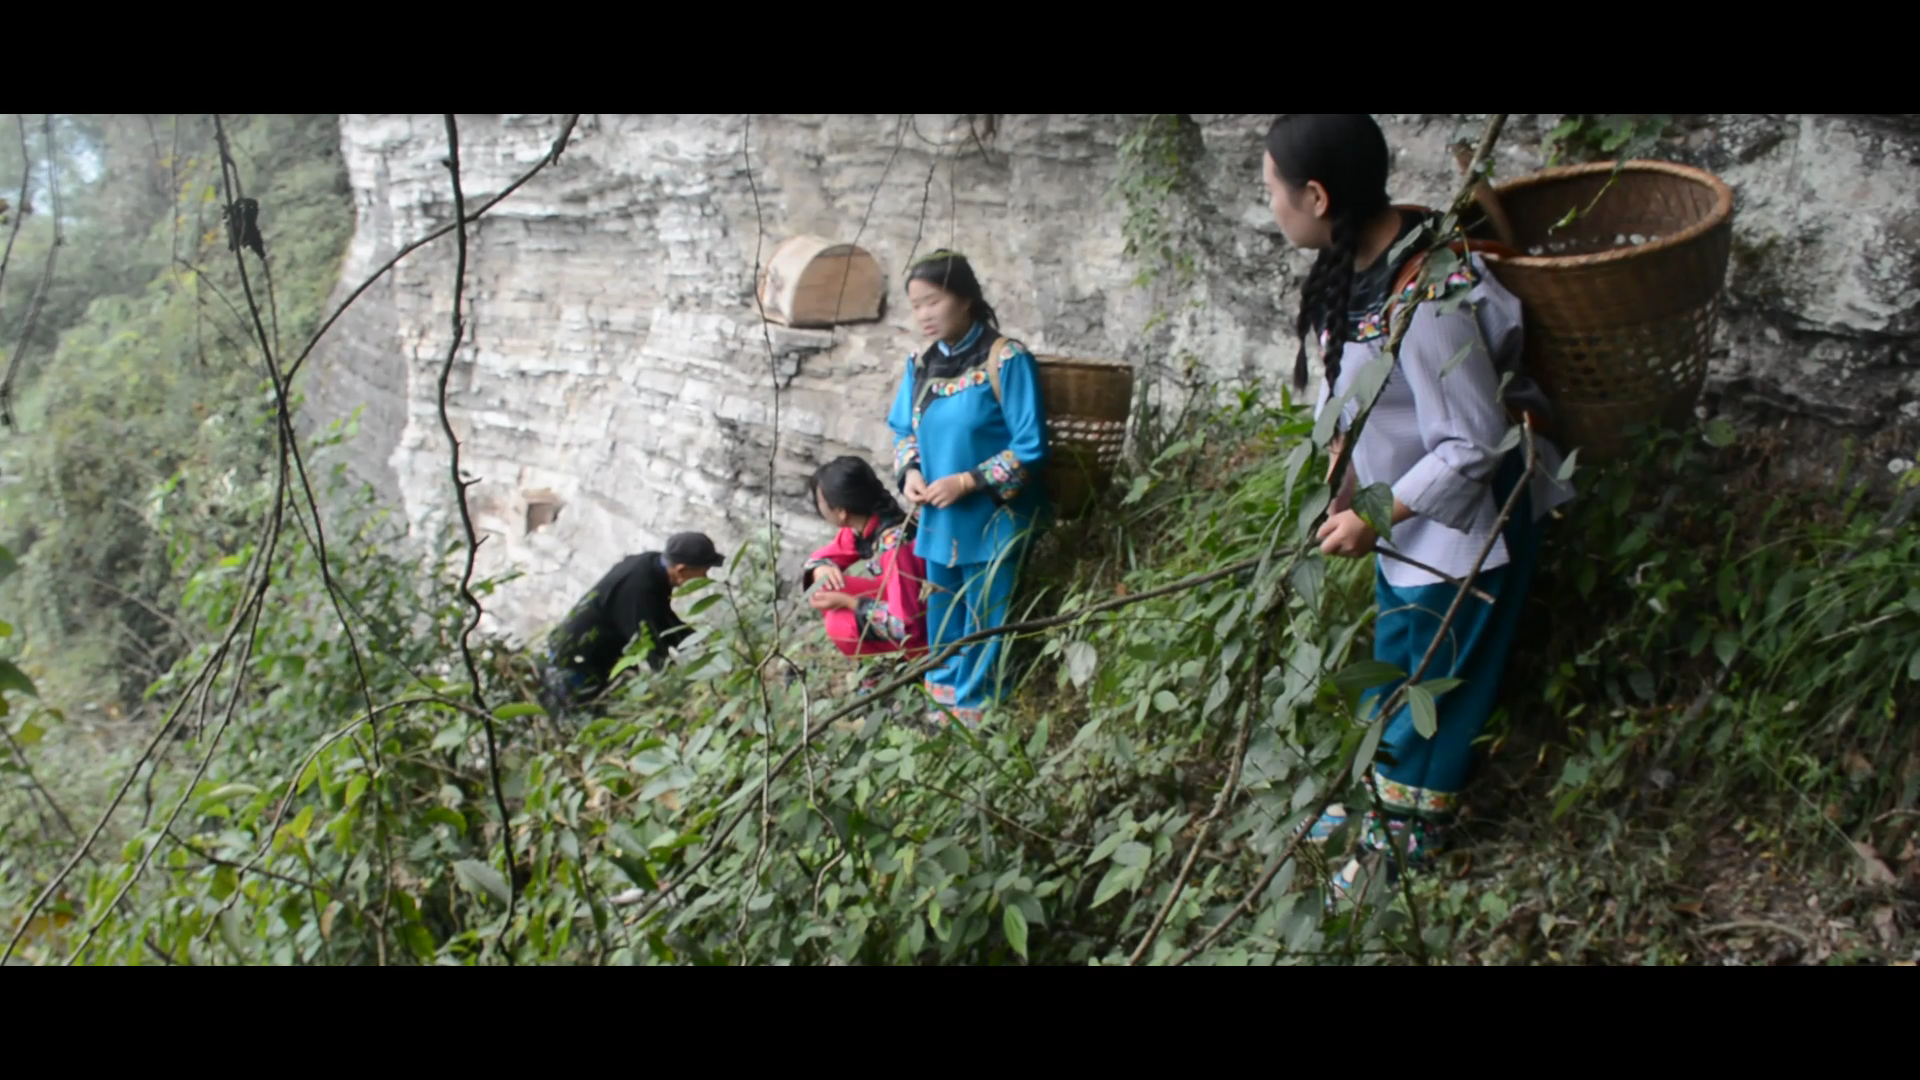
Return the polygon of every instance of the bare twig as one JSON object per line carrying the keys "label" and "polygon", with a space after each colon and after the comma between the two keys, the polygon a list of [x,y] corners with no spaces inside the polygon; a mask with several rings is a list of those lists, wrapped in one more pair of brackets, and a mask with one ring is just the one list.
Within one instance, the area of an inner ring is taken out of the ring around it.
{"label": "bare twig", "polygon": [[22,171],[20,194],[13,209],[13,220],[4,251],[0,256],[0,286],[4,283],[5,275],[17,237],[27,216],[32,172],[32,165],[23,114],[16,114],[20,140]]}
{"label": "bare twig", "polygon": [[227,632],[160,725],[155,729],[145,748],[105,809],[76,852],[35,898],[0,958],[0,964],[12,956],[31,921],[60,888],[82,860],[87,858],[146,764],[174,730],[180,716],[195,694],[209,692],[213,681],[223,669],[233,643],[265,591],[266,567],[272,559],[280,531],[279,507],[286,496],[287,472],[283,464],[275,497],[276,510],[263,525],[245,590],[250,599],[237,606]]}
{"label": "bare twig", "polygon": [[489,211],[550,165],[558,160],[579,120],[580,114],[568,114],[561,130],[542,159],[499,193],[491,197],[471,213],[458,216],[455,222],[436,230],[404,247],[354,289],[315,331],[301,352],[288,367],[287,376],[290,381],[298,372],[323,336],[359,297],[412,252],[458,229],[478,221]]}
{"label": "bare twig", "polygon": [[[163,831],[170,831],[202,780],[233,717],[246,685],[246,668],[251,657],[270,579],[270,574],[263,579],[252,606],[252,623],[243,642],[225,714],[219,727],[212,736],[192,777],[183,787],[179,798],[162,827]],[[118,906],[145,871],[158,847],[157,843],[146,844],[137,865],[114,897],[113,906]],[[85,952],[109,918],[109,913],[104,913],[87,930],[66,961],[67,966],[73,966]],[[276,502],[276,517],[285,503],[283,499]],[[284,443],[282,472],[286,472]]]}
{"label": "bare twig", "polygon": [[4,725],[0,725],[0,735],[4,735],[22,772],[31,788],[39,794],[70,836],[77,840],[80,836],[68,816],[37,777],[30,765],[24,749]]}
{"label": "bare twig", "polygon": [[[358,640],[341,601],[341,591],[333,577],[321,511],[303,462],[288,396],[290,381],[281,374],[276,356],[277,335],[270,337],[252,287],[245,260],[246,245],[231,244],[250,318],[262,349],[263,361],[274,388],[276,413],[284,458],[291,457],[314,527],[308,538],[313,546],[323,584],[346,639],[363,699],[370,716],[374,714],[374,698]],[[221,161],[222,180],[229,214],[239,216],[244,195],[221,113],[212,114]],[[383,888],[389,891],[394,863],[390,836],[386,827],[382,792],[374,784],[375,828],[380,840],[387,872]],[[371,751],[376,767],[382,762],[376,725]],[[384,939],[379,941],[380,962],[384,963]],[[270,264],[264,255],[260,255],[263,268]],[[382,899],[382,922],[388,908]],[[293,517],[299,521],[297,508]]]}
{"label": "bare twig", "polygon": [[1700,928],[1694,932],[1704,935],[1717,934],[1743,930],[1764,930],[1794,938],[1806,945],[1813,945],[1814,938],[1806,932],[1787,925],[1766,920],[1749,919],[1732,921]]}
{"label": "bare twig", "polygon": [[[9,359],[4,377],[0,379],[0,424],[15,432],[19,430],[13,411],[13,391],[15,380],[29,345],[53,277],[59,249],[65,243],[61,219],[63,215],[59,192],[57,158],[53,136],[52,115],[46,113],[43,127],[47,156],[48,184],[52,206],[52,240],[48,249],[46,264],[23,321],[17,345]],[[22,145],[24,166],[26,147],[23,133]],[[24,205],[18,212],[23,217],[26,211]],[[31,176],[31,169],[28,165],[26,175]],[[7,248],[10,252],[12,244],[11,237]]]}
{"label": "bare twig", "polygon": [[503,931],[502,952],[509,965],[516,963],[505,936],[513,924],[519,893],[515,872],[511,816],[506,803],[499,765],[495,722],[485,700],[479,669],[472,651],[470,636],[484,612],[471,587],[479,543],[466,497],[467,482],[460,473],[460,444],[448,414],[447,388],[464,333],[462,306],[468,251],[464,196],[461,185],[458,130],[455,114],[444,114],[449,150],[447,162],[454,195],[456,250],[456,277],[451,318],[452,340],[438,380],[438,413],[450,445],[450,475],[467,542],[466,562],[460,585],[461,594],[474,613],[462,630],[459,647],[471,681],[471,694],[475,706],[483,714],[492,790],[500,817],[501,836],[509,894],[506,924],[508,931]]}

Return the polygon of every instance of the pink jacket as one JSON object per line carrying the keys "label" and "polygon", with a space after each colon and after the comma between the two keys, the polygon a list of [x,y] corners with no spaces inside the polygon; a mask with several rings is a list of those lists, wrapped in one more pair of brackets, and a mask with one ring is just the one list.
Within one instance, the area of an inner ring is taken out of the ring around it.
{"label": "pink jacket", "polygon": [[811,585],[815,569],[830,565],[840,570],[847,581],[843,591],[858,601],[857,611],[832,611],[827,619],[828,628],[837,645],[848,655],[900,651],[923,651],[927,645],[925,605],[922,596],[926,572],[925,561],[915,554],[905,523],[881,530],[877,517],[865,527],[865,538],[870,540],[871,558],[861,559],[858,538],[851,528],[842,529],[832,542],[811,554],[803,572],[803,582]]}

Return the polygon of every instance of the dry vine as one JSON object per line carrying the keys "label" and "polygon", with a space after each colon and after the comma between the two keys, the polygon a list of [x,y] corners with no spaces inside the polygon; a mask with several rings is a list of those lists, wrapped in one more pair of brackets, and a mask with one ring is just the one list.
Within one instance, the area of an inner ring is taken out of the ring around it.
{"label": "dry vine", "polygon": [[[474,685],[477,708],[440,697],[407,700],[380,707],[373,703],[351,623],[341,605],[346,602],[333,583],[325,549],[324,530],[318,502],[307,479],[293,427],[287,394],[294,374],[331,326],[369,288],[411,252],[450,232],[457,234],[459,276],[464,281],[466,250],[465,226],[477,220],[558,158],[578,121],[579,114],[570,114],[546,156],[520,177],[469,215],[459,183],[457,134],[451,114],[447,118],[456,206],[456,221],[408,245],[354,289],[319,328],[287,371],[279,372],[273,342],[248,280],[243,252],[249,246],[240,215],[245,194],[238,189],[238,171],[230,153],[220,116],[214,118],[221,148],[223,181],[226,185],[228,214],[234,215],[233,248],[253,322],[275,390],[278,469],[272,507],[247,565],[246,598],[236,609],[225,633],[153,734],[100,817],[58,873],[38,893],[0,955],[0,962],[10,959],[37,916],[83,860],[87,858],[143,770],[176,727],[184,710],[198,697],[202,717],[212,703],[212,695],[243,626],[249,627],[228,695],[225,717],[213,736],[194,775],[167,820],[163,833],[170,836],[171,827],[207,768],[246,685],[254,632],[272,584],[272,563],[278,551],[285,512],[291,504],[293,482],[297,475],[315,526],[309,537],[316,549],[328,594],[350,643],[368,709],[362,719],[322,741],[313,753],[365,723],[372,727],[379,713],[427,699],[476,716],[488,726],[490,770],[507,854],[508,880],[512,888],[511,820],[505,804],[493,735],[493,716],[486,709],[467,635],[463,634],[462,647]],[[458,439],[453,441],[453,472],[468,530],[468,564],[461,583],[463,593],[477,611],[468,633],[477,622],[479,605],[470,588],[477,541],[468,515],[458,468]],[[272,873],[257,869],[293,797],[298,778],[296,773],[267,831],[267,840],[240,872]],[[462,337],[461,296],[457,285],[453,315],[454,339],[440,381],[440,407],[443,424],[447,423],[445,390],[447,374]],[[114,906],[119,906],[146,869],[158,844],[150,844],[116,895]],[[59,245],[57,190],[55,186],[55,241],[25,333],[30,333],[32,320],[53,270],[54,251]],[[109,916],[104,914],[92,925],[66,962],[70,965],[78,960]],[[21,353],[16,349],[5,383],[0,383],[0,403],[9,402],[13,372]],[[390,838],[381,824],[382,842],[387,851],[389,893],[391,880]],[[376,933],[376,944],[384,963],[384,933]],[[377,930],[383,930],[384,918],[371,921]],[[47,136],[51,147],[51,116],[46,121]],[[294,519],[306,530],[295,505]],[[148,938],[147,945],[157,953],[161,951]],[[307,883],[310,890],[320,891],[318,884]],[[370,785],[378,800],[378,785]],[[225,907],[239,898],[237,891]],[[388,893],[383,893],[383,914]],[[257,251],[265,265],[264,251]]]}

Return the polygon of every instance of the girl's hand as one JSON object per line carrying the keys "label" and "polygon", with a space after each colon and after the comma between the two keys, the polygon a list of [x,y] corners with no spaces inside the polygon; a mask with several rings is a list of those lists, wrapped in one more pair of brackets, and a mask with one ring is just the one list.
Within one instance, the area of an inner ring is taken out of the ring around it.
{"label": "girl's hand", "polygon": [[822,591],[838,591],[844,589],[845,583],[842,571],[835,566],[817,567],[814,573],[814,584],[822,587]]}
{"label": "girl's hand", "polygon": [[811,605],[815,610],[823,613],[838,609],[854,610],[857,606],[857,600],[843,592],[823,590],[811,595],[809,599]]}
{"label": "girl's hand", "polygon": [[1330,517],[1319,530],[1318,537],[1322,542],[1321,551],[1327,555],[1332,556],[1361,557],[1374,551],[1378,538],[1373,528],[1351,510],[1345,510]]}
{"label": "girl's hand", "polygon": [[974,491],[974,483],[970,474],[961,473],[944,477],[926,488],[925,501],[936,507],[947,507]]}
{"label": "girl's hand", "polygon": [[910,469],[906,475],[903,493],[910,502],[917,504],[923,503],[926,499],[927,489],[922,473],[917,469]]}

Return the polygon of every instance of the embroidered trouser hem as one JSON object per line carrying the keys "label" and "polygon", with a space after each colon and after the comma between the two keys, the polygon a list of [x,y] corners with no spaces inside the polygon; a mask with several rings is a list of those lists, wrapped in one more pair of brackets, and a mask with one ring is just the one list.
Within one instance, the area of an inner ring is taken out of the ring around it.
{"label": "embroidered trouser hem", "polygon": [[[1464,681],[1436,698],[1437,728],[1431,739],[1419,734],[1410,705],[1402,706],[1388,722],[1380,746],[1393,763],[1375,765],[1374,776],[1382,808],[1390,813],[1444,821],[1455,814],[1471,769],[1474,746],[1495,707],[1538,558],[1541,529],[1533,517],[1530,497],[1522,494],[1503,533],[1510,562],[1478,576],[1475,585],[1495,598],[1492,606],[1474,596],[1465,597],[1420,681],[1453,678]],[[1376,568],[1377,616],[1374,657],[1407,673],[1415,671],[1435,639],[1458,588],[1450,583],[1396,589]],[[1496,504],[1502,506],[1525,470],[1516,452],[1504,461],[1492,486]],[[1371,711],[1397,690],[1398,682],[1369,690],[1364,707]]]}
{"label": "embroidered trouser hem", "polygon": [[[931,647],[937,654],[957,639],[1005,624],[1017,575],[1020,546],[1016,545],[995,562],[948,567],[929,563],[927,570],[932,589],[927,606]],[[977,721],[980,710],[1001,698],[1004,652],[1001,639],[997,637],[967,645],[926,676],[926,687],[934,700],[972,722]]]}

